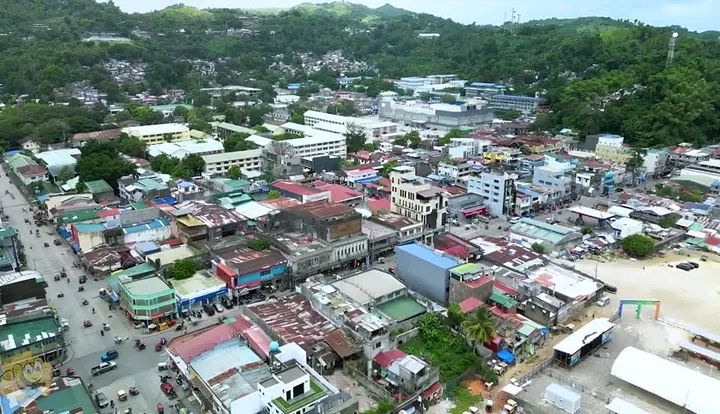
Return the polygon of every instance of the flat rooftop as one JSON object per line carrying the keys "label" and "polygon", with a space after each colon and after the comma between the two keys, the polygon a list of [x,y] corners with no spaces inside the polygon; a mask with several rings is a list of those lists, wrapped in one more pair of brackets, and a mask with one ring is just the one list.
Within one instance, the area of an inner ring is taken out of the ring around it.
{"label": "flat rooftop", "polygon": [[274,238],[285,247],[291,256],[300,256],[306,254],[310,254],[328,247],[326,243],[321,240],[313,238],[313,237],[304,233],[284,233],[280,236]]}
{"label": "flat rooftop", "polygon": [[378,305],[375,309],[390,318],[398,322],[404,321],[425,313],[427,310],[410,296],[402,296],[397,298],[396,298]]}
{"label": "flat rooftop", "polygon": [[200,292],[205,292],[222,289],[226,286],[225,282],[220,280],[206,271],[201,271],[195,273],[192,277],[185,279],[172,279],[168,282],[174,287],[176,295],[180,297],[189,297]]}
{"label": "flat rooftop", "polygon": [[343,294],[362,305],[369,304],[375,300],[405,289],[405,285],[390,274],[376,269],[373,269],[336,281],[332,285]]}
{"label": "flat rooftop", "polygon": [[374,221],[391,228],[396,230],[400,230],[412,226],[421,224],[412,220],[400,214],[389,212],[388,212],[372,216],[372,221]]}
{"label": "flat rooftop", "polygon": [[152,296],[171,289],[163,280],[155,276],[146,278],[122,283],[132,296]]}
{"label": "flat rooftop", "polygon": [[558,266],[558,265],[549,263],[528,273],[529,279],[537,282],[544,287],[570,299],[581,300],[591,296],[601,288],[603,285],[575,271]]}

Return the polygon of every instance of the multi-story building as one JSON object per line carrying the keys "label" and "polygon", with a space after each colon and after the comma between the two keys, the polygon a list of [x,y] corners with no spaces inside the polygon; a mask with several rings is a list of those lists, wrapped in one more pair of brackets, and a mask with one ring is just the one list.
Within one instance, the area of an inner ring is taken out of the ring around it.
{"label": "multi-story building", "polygon": [[492,150],[492,142],[488,140],[483,140],[472,138],[451,138],[450,142],[448,145],[448,152],[450,157],[455,159],[458,158],[471,158],[490,151]]}
{"label": "multi-story building", "polygon": [[315,129],[332,133],[343,134],[354,128],[364,132],[367,138],[376,138],[386,134],[397,133],[398,125],[392,122],[383,121],[371,119],[343,116],[310,110],[303,114],[306,125]]}
{"label": "multi-story building", "polygon": [[472,166],[473,165],[466,161],[459,161],[455,162],[438,162],[437,174],[455,180],[470,175],[473,171]]}
{"label": "multi-story building", "polygon": [[176,142],[165,142],[148,146],[147,153],[150,157],[156,157],[162,155],[166,155],[173,158],[179,159],[183,159],[189,155],[194,155],[203,156],[213,154],[217,154],[223,152],[223,144],[216,140],[210,138],[205,140],[191,140]]}
{"label": "multi-story building", "polygon": [[643,161],[644,172],[647,177],[658,178],[664,175],[668,170],[668,157],[669,155],[667,149],[649,149],[644,156],[644,163]]}
{"label": "multi-story building", "polygon": [[173,227],[173,233],[178,237],[185,242],[191,240],[196,241],[201,240],[218,241],[226,236],[236,234],[245,219],[240,213],[203,200],[189,200],[175,205],[176,209],[168,213],[174,218]]}
{"label": "multi-story building", "polygon": [[19,246],[18,233],[16,229],[11,227],[2,227],[0,224],[0,272],[11,271],[18,271],[21,265],[19,258]]}
{"label": "multi-story building", "polygon": [[431,79],[424,77],[403,77],[398,81],[396,81],[396,85],[399,89],[404,90],[414,91],[418,89],[422,88],[431,84]]}
{"label": "multi-story building", "polygon": [[[37,364],[42,364],[62,361],[65,356],[65,349],[64,332],[54,311],[48,305],[45,299],[6,304],[0,314],[0,318],[3,322],[0,326],[0,359],[5,367],[10,366],[14,363],[20,366],[27,364],[32,367],[33,375],[22,378],[21,384],[27,386],[44,385],[28,382],[36,382],[43,374],[43,370],[47,368],[46,379],[50,379],[52,371],[52,366],[38,368]],[[2,380],[12,380],[5,375]],[[4,381],[2,385],[8,385]]]}
{"label": "multi-story building", "polygon": [[492,110],[481,108],[475,105],[469,104],[458,105],[441,103],[437,104],[427,104],[416,101],[398,102],[388,98],[383,98],[378,109],[378,115],[382,118],[407,125],[418,127],[446,130],[468,126],[475,126],[491,122],[493,117]]}
{"label": "multi-story building", "polygon": [[490,172],[482,172],[479,177],[469,177],[467,191],[471,193],[479,194],[485,198],[485,204],[488,208],[489,213],[499,217],[513,214],[515,201],[515,181],[518,175],[505,172],[488,171]]}
{"label": "multi-story building", "polygon": [[[398,277],[407,287],[439,304],[444,305],[448,304],[449,288],[449,269],[460,265],[462,261],[454,257],[433,249],[425,245],[417,243],[408,243],[396,247],[396,272]],[[422,269],[421,273],[416,269]]]}
{"label": "multi-story building", "polygon": [[[296,127],[297,124],[290,125],[282,124],[286,131],[297,131],[302,132],[305,136],[301,138],[289,139],[281,142],[288,145],[294,149],[294,156],[300,158],[323,155],[338,156],[343,158],[347,156],[347,147],[344,135],[322,131],[303,125]],[[275,141],[269,138],[254,135],[245,139],[264,148]]]}
{"label": "multi-story building", "polygon": [[137,321],[144,321],[148,323],[162,323],[174,318],[176,314],[176,300],[174,288],[167,285],[161,278],[154,276],[138,279],[134,279],[130,277],[122,276],[118,277],[120,305],[127,313],[130,318]]}
{"label": "multi-story building", "polygon": [[566,174],[566,170],[563,166],[549,165],[536,167],[533,172],[533,184],[550,188],[559,191],[562,197],[567,197],[571,196],[573,179],[570,175]]}
{"label": "multi-story building", "polygon": [[684,168],[680,171],[680,176],[688,176],[695,175],[704,176],[716,180],[720,180],[720,160],[716,159],[710,159],[705,161],[701,161],[695,164],[689,165]]}
{"label": "multi-story building", "polygon": [[211,252],[212,273],[225,282],[227,287],[232,293],[234,298],[238,298],[249,291],[258,289],[264,284],[273,284],[288,272],[287,260],[279,252],[269,249],[258,251],[245,247],[230,247]]}
{"label": "multi-story building", "polygon": [[149,125],[123,128],[122,132],[132,137],[135,137],[149,145],[161,143],[166,141],[181,140],[189,140],[191,137],[190,130],[186,125],[175,123],[169,123],[167,124]]}
{"label": "multi-story building", "polygon": [[391,212],[385,212],[383,213],[375,214],[369,218],[369,220],[396,231],[397,232],[398,244],[401,244],[410,241],[422,241],[424,238],[423,226],[422,222],[415,221],[403,215]]}
{"label": "multi-story building", "polygon": [[201,91],[206,93],[210,95],[211,97],[216,98],[233,93],[234,93],[238,96],[243,95],[250,97],[254,97],[259,95],[263,91],[258,88],[236,85],[226,85],[228,86],[201,88]]}
{"label": "multi-story building", "polygon": [[331,195],[330,191],[318,189],[298,183],[287,181],[277,180],[271,184],[271,189],[279,192],[283,196],[292,198],[304,203],[316,202],[321,201],[330,203]]}
{"label": "multi-story building", "polygon": [[209,176],[226,175],[230,167],[238,166],[242,174],[253,171],[261,171],[263,167],[263,161],[262,150],[258,149],[252,149],[254,150],[237,151],[201,156],[205,163],[204,169],[204,173]]}
{"label": "multi-story building", "polygon": [[214,135],[222,139],[226,138],[233,134],[238,133],[250,135],[256,134],[258,132],[253,129],[225,122],[211,122],[210,124],[212,127]]}
{"label": "multi-story building", "polygon": [[625,163],[631,155],[629,150],[623,145],[624,141],[624,137],[618,135],[608,134],[603,134],[599,136],[595,149],[595,154],[598,159],[618,163]]}
{"label": "multi-story building", "polygon": [[466,97],[480,97],[496,95],[500,94],[504,94],[507,89],[507,85],[493,83],[479,82],[473,82],[465,87]]}
{"label": "multi-story building", "polygon": [[496,94],[489,98],[488,107],[496,109],[514,110],[526,113],[534,112],[538,107],[542,99],[537,97]]}
{"label": "multi-story building", "polygon": [[415,168],[408,166],[394,167],[390,174],[391,188],[391,211],[402,215],[416,221],[421,222],[426,233],[426,241],[431,242],[433,233],[443,229],[447,221],[447,198],[443,190],[428,183],[423,178],[415,176]]}

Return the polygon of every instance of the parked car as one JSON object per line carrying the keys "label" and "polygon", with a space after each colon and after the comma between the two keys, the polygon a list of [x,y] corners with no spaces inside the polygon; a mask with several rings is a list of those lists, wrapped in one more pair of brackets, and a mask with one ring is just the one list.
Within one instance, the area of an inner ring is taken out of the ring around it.
{"label": "parked car", "polygon": [[117,350],[111,349],[102,354],[100,358],[102,362],[106,362],[111,361],[117,358],[118,358],[119,354]]}
{"label": "parked car", "polygon": [[511,224],[515,224],[519,222],[520,221],[520,217],[518,216],[513,216],[509,219],[509,223]]}
{"label": "parked car", "polygon": [[697,262],[689,261],[687,263],[692,266],[694,267],[692,268],[699,268],[699,264]]}
{"label": "parked car", "polygon": [[217,302],[212,304],[214,309],[217,313],[221,313],[225,311],[224,310],[222,306],[218,303]]}
{"label": "parked car", "polygon": [[213,308],[210,304],[206,303],[205,302],[202,306],[203,310],[209,315],[207,316],[212,316],[216,313],[215,312]]}
{"label": "parked car", "polygon": [[233,306],[232,300],[228,299],[227,297],[223,297],[221,300],[223,306],[228,309],[231,309]]}
{"label": "parked car", "polygon": [[602,307],[607,306],[610,302],[610,298],[607,296],[602,296],[596,301],[596,305],[600,307]]}
{"label": "parked car", "polygon": [[96,395],[95,393],[95,399],[96,403],[99,408],[104,408],[108,406],[109,405],[109,401],[104,393],[100,392],[99,391]]}
{"label": "parked car", "polygon": [[686,262],[683,262],[678,264],[677,263],[676,267],[685,271],[689,271],[695,269],[695,267],[690,264]]}

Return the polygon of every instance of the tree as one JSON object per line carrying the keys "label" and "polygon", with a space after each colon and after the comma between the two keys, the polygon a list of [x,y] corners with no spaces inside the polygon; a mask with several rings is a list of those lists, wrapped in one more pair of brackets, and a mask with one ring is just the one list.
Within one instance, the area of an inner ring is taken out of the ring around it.
{"label": "tree", "polygon": [[200,174],[203,170],[205,163],[201,156],[194,154],[190,154],[181,161],[183,165],[189,172],[191,176],[195,176]]}
{"label": "tree", "polygon": [[457,304],[451,304],[448,308],[447,312],[449,321],[452,326],[457,328],[461,326],[464,320],[464,315],[461,310],[460,306]]}
{"label": "tree", "polygon": [[381,168],[380,175],[386,178],[388,178],[391,171],[397,166],[397,162],[395,161],[388,161],[383,164]]}
{"label": "tree", "polygon": [[191,259],[181,259],[174,262],[170,267],[168,271],[169,278],[173,279],[178,280],[186,279],[191,277],[195,274],[198,269],[197,263]]}
{"label": "tree", "polygon": [[467,319],[461,323],[464,332],[471,341],[482,344],[486,343],[494,337],[496,333],[496,328],[495,323],[486,307],[480,307]]}
{"label": "tree", "polygon": [[621,245],[624,252],[630,256],[642,258],[652,254],[654,247],[654,242],[652,238],[641,234],[633,234],[622,240]]}
{"label": "tree", "polygon": [[347,131],[345,134],[347,149],[350,152],[356,152],[362,149],[365,144],[367,138],[365,132],[359,127],[356,124],[352,123],[347,126]]}
{"label": "tree", "polygon": [[256,145],[246,140],[250,135],[246,133],[234,133],[229,136],[223,140],[223,145],[225,152],[242,151],[250,149],[254,149]]}
{"label": "tree", "polygon": [[341,100],[334,104],[328,105],[326,112],[330,114],[335,114],[345,116],[353,116],[357,115],[358,111],[355,107],[353,102],[348,100]]}
{"label": "tree", "polygon": [[658,223],[661,227],[665,228],[669,228],[674,226],[678,220],[678,216],[672,215],[673,214],[669,214],[664,216],[660,219]]}
{"label": "tree", "polygon": [[409,143],[408,146],[413,149],[418,148],[421,142],[421,139],[417,130],[413,130],[404,135],[406,140]]}
{"label": "tree", "polygon": [[593,227],[586,225],[581,228],[581,233],[584,235],[590,235],[594,233]]}
{"label": "tree", "polygon": [[269,242],[267,240],[260,238],[256,238],[250,241],[248,246],[252,249],[258,251],[266,250],[269,246]]}
{"label": "tree", "polygon": [[536,242],[531,245],[531,249],[535,252],[540,254],[544,254],[545,252],[545,247],[543,244]]}
{"label": "tree", "polygon": [[270,190],[267,194],[267,198],[268,200],[275,199],[279,198],[281,195],[279,191],[275,190]]}
{"label": "tree", "polygon": [[500,109],[496,109],[493,111],[495,116],[500,119],[505,120],[511,121],[516,119],[522,115],[521,111],[513,110]]}
{"label": "tree", "polygon": [[299,124],[305,124],[304,117],[301,113],[294,113],[296,112],[292,113],[288,121]]}
{"label": "tree", "polygon": [[635,186],[636,182],[637,176],[644,166],[644,160],[647,150],[642,148],[636,148],[632,150],[632,154],[625,163],[626,169],[631,175],[631,185]]}
{"label": "tree", "polygon": [[234,165],[229,168],[228,169],[227,174],[226,174],[228,178],[233,179],[238,179],[241,175],[241,170],[239,166],[238,165]]}
{"label": "tree", "polygon": [[451,139],[454,138],[463,138],[467,137],[468,133],[465,131],[458,128],[453,128],[446,134],[442,137],[438,139],[438,144],[441,145],[445,145],[449,144]]}

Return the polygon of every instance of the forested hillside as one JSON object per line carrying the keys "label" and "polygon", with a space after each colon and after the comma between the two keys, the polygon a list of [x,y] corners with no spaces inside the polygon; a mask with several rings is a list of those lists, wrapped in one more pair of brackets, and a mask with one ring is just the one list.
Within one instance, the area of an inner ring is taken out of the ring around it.
{"label": "forested hillside", "polygon": [[[539,21],[504,27],[464,25],[429,15],[416,14],[388,6],[375,9],[349,4],[305,5],[271,14],[227,9],[203,10],[178,5],[148,14],[124,14],[111,4],[98,4],[91,0],[31,0],[7,2],[0,10],[0,79],[3,101],[10,102],[11,96],[27,93],[43,102],[52,101],[54,89],[85,79],[120,100],[120,88],[100,64],[110,58],[148,63],[144,87],[156,90],[181,87],[189,92],[213,83],[239,83],[256,85],[270,92],[272,84],[311,79],[329,84],[337,73],[297,73],[289,75],[268,69],[274,60],[296,65],[298,52],[319,55],[341,49],[347,58],[365,62],[370,66],[360,74],[390,78],[438,73],[455,73],[471,81],[505,82],[513,85],[515,93],[540,93],[547,101],[552,111],[539,117],[536,127],[541,129],[572,128],[583,134],[607,131],[622,134],[633,144],[645,146],[664,145],[686,141],[701,143],[716,140],[720,131],[720,43],[716,35],[691,33],[678,28],[656,28],[634,22],[597,18]],[[81,42],[90,32],[113,32],[133,38],[132,44],[101,44]],[[213,76],[201,76],[189,61],[196,59],[219,61]],[[673,30],[679,32],[674,62],[666,68],[667,43]],[[222,35],[227,29],[247,29],[252,35],[238,36]],[[419,39],[419,32],[440,32],[437,39]],[[149,36],[136,37],[134,30],[146,32]],[[17,140],[18,131],[4,139]],[[0,112],[0,124],[7,123]]]}

